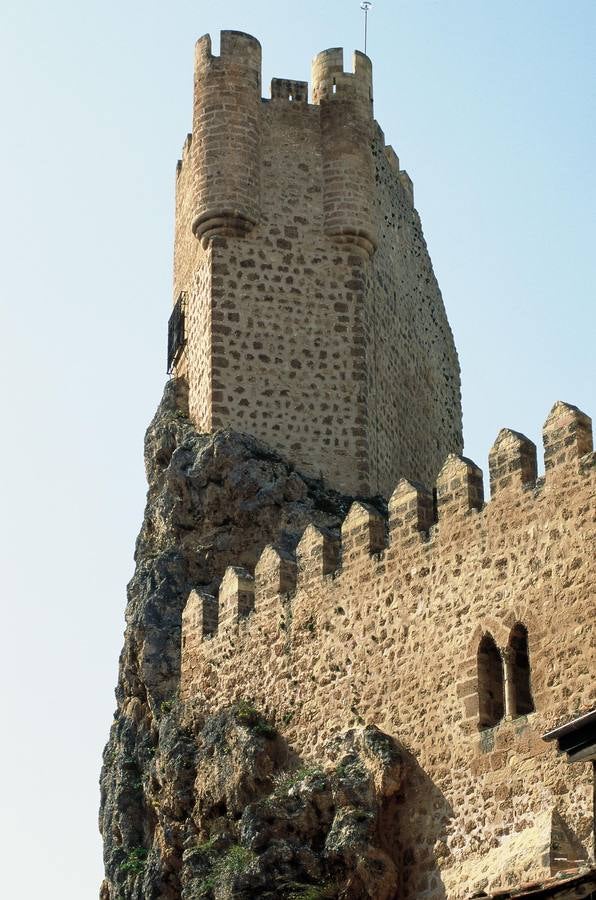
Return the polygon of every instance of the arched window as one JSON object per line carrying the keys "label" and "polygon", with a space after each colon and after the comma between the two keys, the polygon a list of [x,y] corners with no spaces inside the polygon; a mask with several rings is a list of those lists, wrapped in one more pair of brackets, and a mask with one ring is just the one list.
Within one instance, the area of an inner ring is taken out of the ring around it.
{"label": "arched window", "polygon": [[479,729],[489,728],[497,724],[504,717],[504,689],[503,662],[501,654],[492,636],[488,634],[481,639],[478,651],[478,687],[479,709]]}
{"label": "arched window", "polygon": [[519,622],[512,630],[509,638],[507,658],[508,664],[508,679],[510,686],[510,693],[509,714],[514,717],[524,715],[533,712],[535,708],[531,692],[530,675],[530,667],[528,645],[528,633],[526,627]]}

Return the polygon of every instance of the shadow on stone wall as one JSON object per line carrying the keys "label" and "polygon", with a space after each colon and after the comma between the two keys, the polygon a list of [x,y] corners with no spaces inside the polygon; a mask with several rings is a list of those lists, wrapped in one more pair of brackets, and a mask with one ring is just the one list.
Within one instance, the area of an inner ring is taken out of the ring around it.
{"label": "shadow on stone wall", "polygon": [[441,900],[447,896],[440,869],[441,864],[449,855],[446,840],[448,824],[453,815],[453,809],[442,792],[436,786],[411,753],[401,748],[405,768],[403,795],[395,810],[395,833],[397,840],[397,854],[393,852],[400,876],[400,897],[407,898],[425,897],[434,900]]}

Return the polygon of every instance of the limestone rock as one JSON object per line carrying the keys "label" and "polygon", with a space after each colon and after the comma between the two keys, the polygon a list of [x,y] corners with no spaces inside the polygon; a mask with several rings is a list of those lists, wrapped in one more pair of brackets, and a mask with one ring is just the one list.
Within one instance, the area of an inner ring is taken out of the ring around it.
{"label": "limestone rock", "polygon": [[195,822],[217,817],[218,806],[225,804],[239,818],[246,803],[253,802],[269,788],[275,756],[247,740],[245,729],[236,724],[228,736],[231,751],[224,767],[216,765],[217,725],[205,726],[185,713],[176,700],[179,677],[181,612],[191,587],[216,590],[228,564],[253,568],[267,543],[291,551],[307,525],[337,528],[353,500],[326,488],[322,482],[301,476],[287,461],[254,438],[227,430],[210,435],[198,434],[187,418],[187,399],[183,383],[175,379],[167,384],[164,396],[145,438],[145,462],[149,487],[145,515],[135,552],[136,569],[128,588],[125,641],[121,656],[115,718],[105,752],[101,780],[100,828],[102,833],[107,876],[100,893],[105,900],[140,900],[180,898],[189,863],[184,856],[188,831],[206,830]]}
{"label": "limestone rock", "polygon": [[[255,714],[250,724],[240,724],[236,707],[207,720],[198,739],[196,803],[193,820],[198,840],[184,852],[184,897],[208,897],[217,900],[259,897],[296,898],[300,897],[385,898],[394,897],[398,879],[394,862],[382,847],[380,828],[382,813],[392,795],[401,760],[395,744],[375,729],[360,729],[335,738],[327,747],[329,755],[320,763],[304,765],[290,756],[279,737]],[[370,754],[370,734],[373,730],[378,744],[383,744],[384,754]],[[388,786],[387,796],[379,785]]]}

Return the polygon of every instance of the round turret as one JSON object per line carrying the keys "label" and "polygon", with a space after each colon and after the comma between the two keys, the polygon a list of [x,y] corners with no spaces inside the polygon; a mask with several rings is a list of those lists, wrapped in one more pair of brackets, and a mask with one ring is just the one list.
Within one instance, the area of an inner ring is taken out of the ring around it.
{"label": "round turret", "polygon": [[212,55],[211,37],[206,34],[196,43],[193,128],[194,208],[192,230],[205,247],[213,235],[235,236],[246,234],[259,221],[260,119],[261,87],[261,45],[255,38],[241,32],[222,31],[220,56]]}
{"label": "round turret", "polygon": [[321,128],[322,138],[325,232],[337,242],[351,244],[372,255],[377,244],[372,202],[375,187],[373,158],[371,149],[373,122],[372,63],[368,57],[358,51],[354,55],[354,73],[344,72],[343,49],[333,48],[317,54],[312,65],[313,101],[321,106]]}
{"label": "round turret", "polygon": [[343,48],[332,48],[318,53],[312,63],[311,74],[313,94],[313,103],[318,104],[323,100],[328,99],[339,92],[348,92],[362,100],[372,115],[372,62],[369,57],[359,51],[355,51],[353,58],[354,73],[344,73],[344,55]]}

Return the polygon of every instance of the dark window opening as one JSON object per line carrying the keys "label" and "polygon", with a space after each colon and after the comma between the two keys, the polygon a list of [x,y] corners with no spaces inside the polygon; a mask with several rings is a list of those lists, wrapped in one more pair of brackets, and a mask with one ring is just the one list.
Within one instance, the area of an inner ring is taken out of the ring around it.
{"label": "dark window opening", "polygon": [[435,486],[432,490],[433,515],[433,523],[438,523],[438,491]]}
{"label": "dark window opening", "polygon": [[528,633],[525,626],[519,623],[513,628],[508,643],[510,666],[509,675],[512,681],[513,695],[513,707],[510,715],[517,716],[529,714],[535,709],[531,691],[529,654],[528,647]]}
{"label": "dark window opening", "polygon": [[186,297],[186,292],[181,292],[170,317],[168,325],[168,342],[167,365],[167,373],[171,374],[180,357],[186,342],[185,327]]}
{"label": "dark window opening", "polygon": [[479,709],[479,729],[491,728],[503,719],[504,713],[504,688],[503,665],[502,657],[491,635],[485,635],[481,640],[478,651],[478,687]]}

